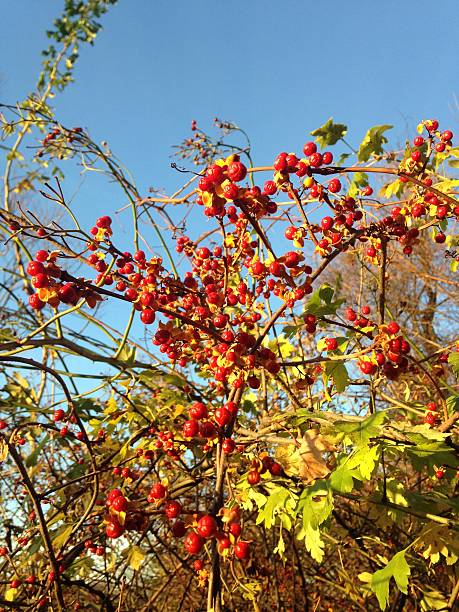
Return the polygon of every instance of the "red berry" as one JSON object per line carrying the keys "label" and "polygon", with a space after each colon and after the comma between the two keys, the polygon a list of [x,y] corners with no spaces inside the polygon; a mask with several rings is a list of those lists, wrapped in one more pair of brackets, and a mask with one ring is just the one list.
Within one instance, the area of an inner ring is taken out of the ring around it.
{"label": "red berry", "polygon": [[268,467],[270,473],[274,476],[279,476],[282,474],[283,470],[282,466],[277,462],[273,461]]}
{"label": "red berry", "polygon": [[336,339],[334,338],[326,338],[325,341],[327,349],[327,351],[333,351],[337,349],[338,347],[338,343]]}
{"label": "red berry", "polygon": [[216,409],[215,414],[215,420],[220,427],[224,427],[225,426],[231,421],[232,417],[231,413],[224,407],[220,407]]}
{"label": "red berry", "polygon": [[33,294],[31,295],[30,295],[28,300],[30,305],[32,309],[37,310],[41,310],[45,305],[45,303],[39,298],[38,294]]}
{"label": "red berry", "polygon": [[122,495],[120,495],[115,497],[113,501],[111,502],[111,506],[115,511],[120,512],[124,512],[128,509],[129,503],[127,499]]}
{"label": "red berry", "polygon": [[322,160],[323,164],[327,165],[332,163],[333,159],[333,155],[331,152],[327,151],[325,151],[322,156]]}
{"label": "red berry", "polygon": [[453,137],[453,135],[452,131],[448,130],[445,130],[441,135],[441,139],[444,141],[451,141]]}
{"label": "red berry", "polygon": [[428,412],[425,417],[424,419],[426,423],[432,426],[434,426],[437,422],[438,418],[436,414],[432,412]]}
{"label": "red berry", "polygon": [[198,554],[201,550],[204,544],[205,540],[199,535],[193,531],[190,531],[186,536],[184,541],[184,545],[187,552],[193,555]]}
{"label": "red berry", "polygon": [[186,531],[186,527],[184,522],[180,520],[178,520],[173,524],[172,528],[172,532],[174,536],[178,538],[183,537],[184,534],[185,536]]}
{"label": "red berry", "polygon": [[323,159],[321,154],[319,153],[314,153],[309,157],[310,165],[313,167],[319,167],[322,165]]}
{"label": "red berry", "polygon": [[284,267],[281,263],[277,261],[273,261],[270,265],[269,268],[270,274],[277,277],[281,277],[283,275],[284,271]]}
{"label": "red berry", "polygon": [[341,182],[336,178],[335,178],[331,180],[328,185],[328,188],[331,193],[338,193],[341,189]]}
{"label": "red berry", "polygon": [[99,218],[96,220],[96,227],[101,228],[105,229],[109,228],[112,222],[111,218],[108,216],[104,216]]}
{"label": "red berry", "polygon": [[258,484],[260,482],[261,478],[260,474],[258,470],[250,470],[247,475],[247,479],[249,483],[249,484],[254,485]]}
{"label": "red berry", "polygon": [[445,242],[446,241],[446,237],[444,233],[440,232],[435,236],[435,242],[439,244],[441,244]]}
{"label": "red berry", "polygon": [[142,322],[143,323],[148,325],[153,323],[155,320],[155,312],[151,309],[147,308],[141,312],[140,318]]}
{"label": "red berry", "polygon": [[264,184],[264,193],[268,195],[272,195],[276,194],[277,190],[277,187],[274,181],[266,181]]}
{"label": "red berry", "polygon": [[303,147],[303,152],[305,156],[309,156],[317,152],[317,147],[315,143],[310,141],[306,143]]}
{"label": "red berry", "polygon": [[229,527],[229,530],[230,534],[237,538],[238,537],[239,537],[242,531],[241,525],[238,523],[231,523]]}
{"label": "red berry", "polygon": [[237,185],[233,183],[230,183],[223,186],[223,193],[225,198],[230,200],[234,200],[238,197],[239,189]]}
{"label": "red berry", "polygon": [[427,131],[431,132],[435,132],[438,128],[439,126],[439,122],[436,120],[428,120],[426,123],[426,127]]}
{"label": "red berry", "polygon": [[233,439],[229,438],[225,438],[222,443],[222,449],[225,454],[230,454],[234,452],[236,444],[235,443]]}
{"label": "red berry", "polygon": [[244,541],[240,541],[235,545],[234,550],[234,552],[236,557],[241,560],[248,558],[249,554],[250,554],[249,543]]}
{"label": "red berry", "polygon": [[195,420],[199,420],[207,418],[208,414],[208,412],[207,408],[204,403],[200,402],[194,402],[189,411],[190,418]]}
{"label": "red berry", "polygon": [[234,182],[240,182],[246,177],[247,173],[247,168],[240,162],[233,162],[228,166],[227,175],[230,180]]}
{"label": "red berry", "polygon": [[39,262],[44,262],[47,260],[48,256],[48,252],[44,250],[38,250],[35,255],[35,259]]}
{"label": "red berry", "polygon": [[172,501],[167,502],[165,506],[165,515],[170,519],[176,518],[181,514],[182,510],[182,506],[179,502],[175,500],[170,500]]}
{"label": "red berry", "polygon": [[195,437],[198,435],[199,431],[199,424],[197,420],[190,420],[185,422],[182,429],[182,433],[185,438],[190,438]]}
{"label": "red berry", "polygon": [[212,537],[216,534],[217,530],[217,524],[215,519],[210,515],[205,515],[199,519],[197,527],[198,534],[204,538],[208,538]]}
{"label": "red berry", "polygon": [[44,272],[44,267],[42,263],[38,261],[30,261],[27,266],[27,273],[31,276],[36,276],[36,275]]}
{"label": "red berry", "polygon": [[124,532],[124,526],[123,526],[116,520],[112,518],[108,523],[106,526],[106,534],[108,538],[113,539],[119,538]]}
{"label": "red berry", "polygon": [[165,497],[167,491],[165,486],[160,483],[155,483],[152,487],[149,494],[149,498],[157,499],[161,499]]}
{"label": "red berry", "polygon": [[387,328],[389,332],[390,333],[395,335],[396,334],[400,331],[400,326],[394,321],[392,321],[388,323]]}
{"label": "red berry", "polygon": [[56,409],[54,413],[53,420],[56,422],[62,421],[65,415],[65,411],[62,409]]}

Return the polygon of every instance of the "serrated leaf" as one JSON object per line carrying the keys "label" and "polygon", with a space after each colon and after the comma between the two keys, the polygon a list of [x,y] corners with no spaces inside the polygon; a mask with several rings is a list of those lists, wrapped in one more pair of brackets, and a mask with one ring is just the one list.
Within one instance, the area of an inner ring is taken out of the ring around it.
{"label": "serrated leaf", "polygon": [[351,492],[354,486],[354,481],[351,470],[349,468],[346,464],[344,464],[335,469],[330,476],[329,482],[333,490],[339,493],[347,493]]}
{"label": "serrated leaf", "polygon": [[402,593],[407,594],[408,580],[410,573],[410,569],[405,559],[405,552],[401,551],[394,556],[384,568],[375,572],[371,577],[370,587],[375,594],[382,610],[385,610],[389,601],[389,585],[392,578],[394,579],[399,589]]}
{"label": "serrated leaf", "polygon": [[264,523],[267,529],[270,529],[275,523],[277,514],[281,512],[289,496],[289,490],[283,487],[277,487],[271,493],[267,499],[266,502],[260,511],[256,520],[256,524]]}
{"label": "serrated leaf", "polygon": [[335,124],[332,117],[325,124],[310,133],[315,139],[319,146],[323,148],[327,146],[336,144],[347,132],[347,126],[343,124]]}
{"label": "serrated leaf", "polygon": [[364,162],[368,161],[373,154],[380,155],[384,152],[382,145],[388,142],[387,138],[382,134],[393,127],[392,125],[377,125],[368,130],[358,150],[358,160]]}
{"label": "serrated leaf", "polygon": [[368,446],[368,442],[372,437],[376,437],[379,433],[379,428],[383,423],[387,416],[385,412],[381,411],[369,416],[362,420],[357,422],[351,421],[336,421],[334,425],[335,429],[344,433],[358,446]]}

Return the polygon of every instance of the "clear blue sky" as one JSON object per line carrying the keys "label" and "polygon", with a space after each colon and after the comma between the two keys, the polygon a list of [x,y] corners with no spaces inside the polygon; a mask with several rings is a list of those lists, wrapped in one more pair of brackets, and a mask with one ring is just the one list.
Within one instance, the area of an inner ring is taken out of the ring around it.
{"label": "clear blue sky", "polygon": [[[250,133],[257,163],[269,163],[279,150],[299,150],[309,132],[330,117],[350,125],[349,139],[358,144],[369,126],[380,123],[394,124],[401,139],[411,133],[419,119],[435,116],[454,130],[459,116],[455,95],[459,98],[459,5],[457,0],[385,0],[381,2],[363,0],[316,2],[305,0],[233,0],[229,3],[206,0],[120,0],[103,19],[103,28],[93,48],[84,49],[76,70],[76,82],[54,102],[63,123],[85,125],[96,140],[107,139],[116,153],[134,173],[141,188],[175,186],[179,177],[169,167],[171,147],[189,134],[189,122],[195,117],[202,126],[210,125],[214,116],[233,120]],[[3,5],[0,44],[0,99],[11,103],[24,97],[35,82],[40,64],[39,51],[48,44],[44,33],[63,6],[62,0],[13,0]]]}
{"label": "clear blue sky", "polygon": [[[54,100],[58,118],[66,125],[83,125],[97,141],[106,140],[133,174],[142,193],[150,186],[169,189],[179,186],[182,177],[170,168],[171,147],[190,134],[190,120],[195,119],[204,127],[210,126],[215,116],[236,122],[251,135],[255,163],[268,165],[280,150],[299,151],[311,131],[331,117],[349,125],[348,140],[358,145],[369,126],[384,123],[395,125],[394,136],[400,141],[413,134],[418,120],[436,116],[443,126],[457,132],[459,87],[459,7],[458,0],[362,0],[315,2],[304,0],[233,0],[229,3],[207,0],[121,0],[103,18],[103,28],[94,47],[84,48],[76,69],[76,82]],[[0,101],[13,103],[24,98],[35,84],[41,61],[40,51],[48,45],[45,32],[63,7],[63,0],[11,0],[3,3],[0,43]],[[78,193],[74,202],[79,215],[90,225],[96,216],[115,210],[124,202],[113,198],[113,189],[91,180]]]}

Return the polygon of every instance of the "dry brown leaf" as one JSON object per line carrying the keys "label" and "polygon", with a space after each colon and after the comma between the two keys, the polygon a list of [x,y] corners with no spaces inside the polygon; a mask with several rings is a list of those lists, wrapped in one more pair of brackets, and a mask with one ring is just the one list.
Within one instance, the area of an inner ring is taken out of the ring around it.
{"label": "dry brown leaf", "polygon": [[301,459],[299,467],[299,475],[303,482],[307,484],[317,479],[328,477],[331,471],[322,453],[327,451],[331,451],[335,448],[315,429],[310,429],[304,435],[299,448],[299,454]]}

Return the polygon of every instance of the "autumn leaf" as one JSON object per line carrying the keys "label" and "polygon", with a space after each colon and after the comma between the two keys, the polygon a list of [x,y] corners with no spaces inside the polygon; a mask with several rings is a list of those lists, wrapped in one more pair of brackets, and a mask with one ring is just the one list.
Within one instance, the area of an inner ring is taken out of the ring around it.
{"label": "autumn leaf", "polygon": [[288,444],[277,447],[275,455],[277,461],[281,464],[283,468],[285,473],[289,476],[297,476],[299,473],[299,468],[301,459],[298,450],[297,446],[294,444]]}
{"label": "autumn leaf", "polygon": [[299,469],[299,476],[305,484],[312,482],[317,479],[321,478],[325,478],[329,475],[331,471],[322,453],[331,451],[335,448],[315,429],[310,429],[304,435],[299,448],[299,454],[301,459]]}

